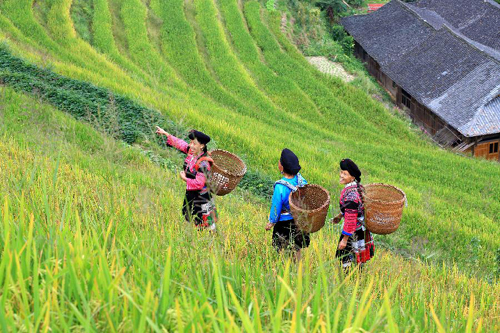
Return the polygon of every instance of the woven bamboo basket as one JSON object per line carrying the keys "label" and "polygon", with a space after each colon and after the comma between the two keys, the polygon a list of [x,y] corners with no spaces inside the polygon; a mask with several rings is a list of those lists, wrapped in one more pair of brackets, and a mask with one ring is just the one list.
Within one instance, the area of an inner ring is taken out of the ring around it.
{"label": "woven bamboo basket", "polygon": [[209,185],[212,192],[219,196],[222,196],[227,194],[234,190],[245,174],[247,170],[245,163],[237,156],[225,150],[215,150],[210,152],[210,155],[214,162],[212,166],[211,173],[209,181]]}
{"label": "woven bamboo basket", "polygon": [[400,189],[391,185],[377,183],[375,184],[368,184],[364,186],[365,190],[364,196],[365,216],[365,225],[370,232],[377,234],[390,234],[397,230],[401,221],[402,213],[406,200],[406,194]]}
{"label": "woven bamboo basket", "polygon": [[295,223],[300,230],[307,233],[313,233],[319,231],[324,226],[330,202],[330,196],[327,190],[318,185],[308,184],[291,193],[289,198],[289,202],[292,216],[294,217]]}

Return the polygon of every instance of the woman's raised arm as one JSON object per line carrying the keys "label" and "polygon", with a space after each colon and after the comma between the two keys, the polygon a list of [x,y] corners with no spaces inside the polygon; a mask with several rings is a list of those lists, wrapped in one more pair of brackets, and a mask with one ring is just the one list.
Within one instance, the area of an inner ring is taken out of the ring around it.
{"label": "woman's raised arm", "polygon": [[187,154],[189,149],[189,144],[183,140],[175,137],[164,130],[158,126],[156,126],[156,134],[161,135],[165,135],[167,138],[167,144],[171,146],[176,148],[182,152]]}

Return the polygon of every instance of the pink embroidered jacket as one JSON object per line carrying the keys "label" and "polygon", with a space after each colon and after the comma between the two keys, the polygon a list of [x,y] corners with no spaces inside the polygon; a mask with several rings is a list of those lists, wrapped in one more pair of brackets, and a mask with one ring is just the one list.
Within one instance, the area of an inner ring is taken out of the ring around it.
{"label": "pink embroidered jacket", "polygon": [[342,234],[349,236],[352,236],[356,230],[360,229],[363,225],[364,215],[364,208],[362,200],[358,192],[358,186],[356,182],[353,182],[346,185],[342,191],[340,197],[340,209],[344,217],[344,222],[343,227]]}
{"label": "pink embroidered jacket", "polygon": [[[184,164],[184,168],[188,178],[186,181],[186,189],[189,191],[197,191],[202,190],[206,188],[206,176],[203,172],[199,172],[194,168],[197,162],[205,153],[201,153],[200,155],[196,156],[192,153],[187,142],[172,135],[169,135],[167,139],[167,144],[173,147],[186,154],[187,154]],[[202,161],[199,166],[199,170],[203,168],[208,171],[210,171],[210,164],[206,161]]]}

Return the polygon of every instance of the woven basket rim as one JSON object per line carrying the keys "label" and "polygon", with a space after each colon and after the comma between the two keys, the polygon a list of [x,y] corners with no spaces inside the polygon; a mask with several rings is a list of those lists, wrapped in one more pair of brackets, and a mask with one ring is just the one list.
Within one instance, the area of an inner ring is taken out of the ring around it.
{"label": "woven basket rim", "polygon": [[404,196],[400,199],[391,201],[383,200],[381,200],[370,198],[365,195],[364,194],[364,198],[365,202],[367,200],[372,202],[385,203],[395,203],[404,202],[406,199],[406,195],[404,191],[397,187],[389,184],[381,183],[370,183],[372,184],[368,184],[364,185],[364,186],[366,190],[366,187],[374,186],[378,186],[387,187],[394,189],[402,194]]}
{"label": "woven basket rim", "polygon": [[[216,149],[209,152],[211,154],[214,152],[221,152],[225,154],[230,155],[240,162],[243,167],[241,172],[240,173],[236,173],[230,172],[217,166],[219,168],[225,172],[225,173],[234,177],[243,177],[247,171],[247,167],[243,160],[238,156],[235,154],[225,150],[220,149]],[[214,165],[218,165],[215,162],[214,160]]]}
{"label": "woven basket rim", "polygon": [[291,192],[289,198],[289,205],[293,207],[295,209],[299,211],[306,212],[309,214],[314,214],[318,212],[324,210],[325,206],[329,206],[331,198],[329,192],[323,187],[319,185],[315,184],[307,184],[303,187],[316,187],[320,189],[326,193],[327,195],[327,199],[323,205],[315,209],[311,210],[304,209],[296,206],[291,199],[293,194],[298,192]]}

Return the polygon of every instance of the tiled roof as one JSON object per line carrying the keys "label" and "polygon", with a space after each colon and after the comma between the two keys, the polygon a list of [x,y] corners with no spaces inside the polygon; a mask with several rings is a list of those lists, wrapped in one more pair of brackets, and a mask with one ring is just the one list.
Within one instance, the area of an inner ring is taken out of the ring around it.
{"label": "tiled roof", "polygon": [[425,20],[432,16],[442,23],[446,24],[456,31],[475,41],[498,51],[500,51],[500,5],[493,1],[477,0],[421,0],[416,3],[408,3],[407,6],[422,15]]}
{"label": "tiled roof", "polygon": [[364,49],[382,65],[396,60],[415,47],[429,38],[434,32],[433,27],[421,20],[413,13],[398,1],[392,1],[376,11],[367,15],[350,16],[341,20],[342,24],[345,28]]}
{"label": "tiled roof", "polygon": [[497,97],[485,105],[481,107],[471,120],[466,124],[463,125],[460,129],[461,132],[468,133],[468,137],[481,136],[479,135],[499,133],[500,131],[500,97]]}
{"label": "tiled roof", "polygon": [[500,91],[500,86],[498,81],[500,77],[500,68],[499,64],[491,60],[487,60],[475,68],[462,78],[456,82],[438,96],[433,96],[423,101],[423,105],[428,105],[430,109],[455,128],[465,136],[468,137],[500,133],[500,109],[493,101],[498,98]]}
{"label": "tiled roof", "polygon": [[[497,44],[500,39],[490,42],[490,37],[495,36],[495,31],[500,32],[500,20],[496,19],[500,13],[500,6],[491,3],[487,0],[422,0],[415,4],[408,4],[393,0],[376,12],[368,15],[352,16],[341,20],[344,27],[365,50],[372,57],[379,63],[383,72],[422,104],[426,106],[466,137],[500,133],[500,108],[498,104],[498,96],[500,88],[500,51]],[[484,12],[486,7],[491,12]],[[486,21],[492,17],[491,23]],[[482,30],[488,30],[482,35]],[[484,40],[490,44],[484,45]]]}

